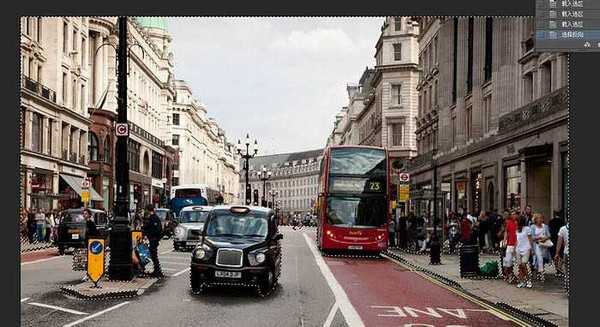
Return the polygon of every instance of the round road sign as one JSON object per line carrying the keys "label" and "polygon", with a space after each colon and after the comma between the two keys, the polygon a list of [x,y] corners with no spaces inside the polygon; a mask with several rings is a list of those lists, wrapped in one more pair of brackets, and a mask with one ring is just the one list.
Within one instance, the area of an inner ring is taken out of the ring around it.
{"label": "round road sign", "polygon": [[410,177],[411,176],[407,173],[400,173],[399,175],[399,179],[400,181],[405,183],[409,181]]}

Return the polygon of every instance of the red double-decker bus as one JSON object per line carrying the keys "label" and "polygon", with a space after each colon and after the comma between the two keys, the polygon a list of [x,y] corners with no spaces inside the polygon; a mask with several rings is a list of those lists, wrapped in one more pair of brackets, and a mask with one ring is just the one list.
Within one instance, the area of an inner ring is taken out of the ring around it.
{"label": "red double-decker bus", "polygon": [[317,203],[318,219],[317,243],[322,252],[338,251],[368,253],[378,253],[387,249],[388,245],[388,237],[387,228],[390,215],[388,205],[390,197],[389,192],[389,165],[388,154],[385,148],[365,146],[330,146],[324,150],[319,181],[319,195]]}

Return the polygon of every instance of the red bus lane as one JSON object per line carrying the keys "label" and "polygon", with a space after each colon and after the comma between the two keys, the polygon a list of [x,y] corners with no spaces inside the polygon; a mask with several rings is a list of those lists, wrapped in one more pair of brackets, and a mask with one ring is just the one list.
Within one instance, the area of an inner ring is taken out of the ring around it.
{"label": "red bus lane", "polygon": [[515,323],[503,319],[486,308],[474,303],[406,268],[385,259],[376,260],[352,259],[325,257],[325,261],[337,280],[342,286],[352,304],[364,322],[365,326],[425,327],[436,326],[452,327],[467,326],[519,326]]}

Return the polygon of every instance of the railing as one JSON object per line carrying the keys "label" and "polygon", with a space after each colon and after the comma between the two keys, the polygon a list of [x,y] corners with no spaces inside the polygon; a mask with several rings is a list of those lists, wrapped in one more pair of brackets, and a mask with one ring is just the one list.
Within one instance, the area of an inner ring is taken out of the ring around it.
{"label": "railing", "polygon": [[567,87],[562,88],[557,90],[512,112],[500,117],[499,124],[499,134],[505,133],[521,127],[538,121],[543,118],[562,110],[567,110],[568,100]]}
{"label": "railing", "polygon": [[151,134],[131,121],[129,121],[129,125],[132,132],[137,135],[155,144],[160,146],[164,146],[164,142],[155,136]]}
{"label": "railing", "polygon": [[56,102],[56,95],[55,91],[54,91],[40,83],[22,74],[22,87],[32,92],[36,93],[36,94],[53,102]]}

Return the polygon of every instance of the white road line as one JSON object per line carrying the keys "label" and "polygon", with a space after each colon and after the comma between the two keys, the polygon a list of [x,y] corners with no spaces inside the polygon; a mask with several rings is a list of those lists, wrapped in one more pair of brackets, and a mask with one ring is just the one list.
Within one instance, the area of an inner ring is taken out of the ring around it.
{"label": "white road line", "polygon": [[339,307],[336,301],[332,306],[332,307],[326,320],[323,325],[323,327],[330,327],[334,317],[335,317],[335,313],[336,313]]}
{"label": "white road line", "polygon": [[34,302],[29,302],[31,303],[26,303],[28,304],[36,306],[48,308],[56,310],[63,311],[69,313],[80,315],[87,315],[87,313],[74,310],[66,308],[56,306],[52,305],[45,304]]}
{"label": "white road line", "polygon": [[179,271],[179,269],[165,267],[161,267],[161,270],[170,271]]}
{"label": "white road line", "polygon": [[181,262],[165,261],[161,261],[161,265],[164,264],[182,265],[187,265],[191,264],[189,262],[185,263]]}
{"label": "white road line", "polygon": [[76,325],[80,323],[99,316],[105,313],[113,310],[125,305],[129,303],[129,300],[125,302],[121,303],[114,306],[98,312],[88,316],[81,319],[65,325],[62,326],[64,327],[70,327]]}
{"label": "white road line", "polygon": [[188,268],[187,268],[172,275],[174,277],[176,277],[190,270],[189,266]]}
{"label": "white road line", "polygon": [[308,235],[303,231],[303,235],[314,257],[316,262],[334,295],[341,311],[349,327],[365,327],[364,323],[355,309],[352,305],[347,295],[339,283],[338,283],[333,274],[318,251],[314,243]]}
{"label": "white road line", "polygon": [[158,253],[160,254],[164,254],[168,253],[173,252],[173,249],[165,251]]}
{"label": "white road line", "polygon": [[22,303],[30,299],[29,297],[25,298],[24,298],[19,301]]}
{"label": "white road line", "polygon": [[21,263],[21,266],[26,265],[37,263],[44,262],[52,260],[57,259],[64,257],[65,256],[55,256],[57,257],[53,257],[42,259],[32,261],[24,262]]}

